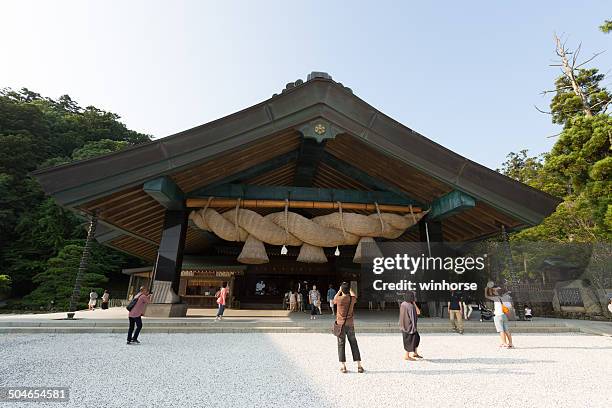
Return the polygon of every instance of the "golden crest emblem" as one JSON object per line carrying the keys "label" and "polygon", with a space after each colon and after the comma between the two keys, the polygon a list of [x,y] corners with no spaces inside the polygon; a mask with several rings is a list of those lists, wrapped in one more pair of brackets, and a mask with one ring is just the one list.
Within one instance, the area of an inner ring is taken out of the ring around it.
{"label": "golden crest emblem", "polygon": [[326,127],[322,124],[320,123],[316,125],[315,124],[314,130],[318,135],[322,135],[326,131]]}

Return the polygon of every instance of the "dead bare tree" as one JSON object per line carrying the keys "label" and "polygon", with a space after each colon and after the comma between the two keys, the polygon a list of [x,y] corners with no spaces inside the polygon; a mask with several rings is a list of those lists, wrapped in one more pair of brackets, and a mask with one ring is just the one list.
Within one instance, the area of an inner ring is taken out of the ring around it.
{"label": "dead bare tree", "polygon": [[564,75],[568,80],[574,93],[579,96],[582,102],[582,109],[586,117],[592,117],[593,113],[587,95],[578,83],[575,73],[581,67],[595,59],[601,53],[596,53],[590,58],[578,64],[578,59],[581,49],[581,44],[573,51],[567,49],[565,42],[561,41],[560,37],[554,34],[554,38],[556,45],[556,53],[560,60],[558,64],[550,65],[560,67]]}
{"label": "dead bare tree", "polygon": [[[606,111],[610,103],[612,103],[612,98],[605,100],[599,101],[592,105],[589,98],[593,92],[598,92],[598,90],[588,93],[581,87],[576,76],[580,68],[592,61],[603,52],[594,53],[591,57],[584,61],[580,62],[578,61],[581,49],[581,43],[575,50],[571,50],[566,47],[566,42],[554,33],[555,49],[556,53],[560,60],[549,66],[560,67],[564,77],[568,80],[569,84],[564,86],[560,86],[555,89],[542,91],[541,94],[546,95],[550,93],[557,93],[560,91],[571,91],[580,98],[582,107],[575,111],[564,111],[564,113],[571,114],[582,112],[588,117],[593,117],[595,108],[599,111]],[[535,106],[536,109],[541,113],[552,115],[553,112],[543,110]],[[599,105],[603,105],[603,109],[598,109]],[[559,135],[548,136],[554,137]]]}

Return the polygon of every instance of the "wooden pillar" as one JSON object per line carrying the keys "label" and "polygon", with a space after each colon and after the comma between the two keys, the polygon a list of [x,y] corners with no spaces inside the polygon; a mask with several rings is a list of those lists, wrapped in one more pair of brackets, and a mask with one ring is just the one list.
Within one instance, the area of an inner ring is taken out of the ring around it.
{"label": "wooden pillar", "polygon": [[126,295],[126,300],[130,301],[130,293],[132,290],[134,274],[131,274],[129,280],[128,287]]}
{"label": "wooden pillar", "polygon": [[[419,223],[419,230],[420,240],[423,244],[423,248],[425,255],[434,257],[444,256],[444,250],[442,224],[442,220],[433,220],[426,216]],[[421,306],[426,308],[424,313],[429,317],[444,317],[444,307],[442,301],[446,301],[445,297],[432,296],[421,300]],[[440,280],[440,274],[443,279],[445,274],[440,271],[435,271],[436,280]]]}
{"label": "wooden pillar", "polygon": [[178,297],[182,267],[183,253],[187,228],[187,212],[183,210],[166,210],[164,217],[164,225],[153,277],[153,303],[179,303],[181,298]]}

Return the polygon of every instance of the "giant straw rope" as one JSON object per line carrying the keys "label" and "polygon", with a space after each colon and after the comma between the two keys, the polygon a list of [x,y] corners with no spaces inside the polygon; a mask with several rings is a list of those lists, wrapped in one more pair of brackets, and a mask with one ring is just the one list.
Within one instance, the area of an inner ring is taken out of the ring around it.
{"label": "giant straw rope", "polygon": [[247,264],[261,264],[269,261],[265,250],[264,243],[276,245],[301,246],[297,260],[301,262],[318,263],[328,262],[322,248],[344,245],[358,245],[354,262],[361,262],[361,248],[363,243],[374,242],[373,238],[380,237],[390,239],[397,238],[422,218],[427,212],[414,213],[403,215],[377,212],[376,214],[366,215],[342,212],[341,203],[338,212],[309,219],[298,214],[288,211],[286,206],[285,211],[273,213],[263,216],[249,209],[241,208],[238,201],[236,208],[221,214],[208,206],[191,212],[189,217],[198,228],[212,232],[224,240],[231,241],[245,242],[237,261]]}

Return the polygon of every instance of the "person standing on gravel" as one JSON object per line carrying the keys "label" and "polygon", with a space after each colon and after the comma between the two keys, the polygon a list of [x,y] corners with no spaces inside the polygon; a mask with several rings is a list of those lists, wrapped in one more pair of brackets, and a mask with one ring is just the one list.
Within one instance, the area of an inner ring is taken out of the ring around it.
{"label": "person standing on gravel", "polygon": [[501,342],[499,347],[504,348],[514,348],[512,338],[509,327],[507,313],[509,313],[508,307],[503,303],[501,287],[497,286],[497,287],[485,289],[485,297],[494,302],[494,321],[497,333],[499,333]]}
{"label": "person standing on gravel", "polygon": [[[140,344],[138,337],[140,332],[142,328],[142,317],[144,314],[146,304],[150,303],[149,290],[145,287],[141,287],[139,293],[133,298],[137,300],[129,312],[129,328],[127,338],[127,344]],[[135,325],[136,327],[135,332],[134,329]]]}
{"label": "person standing on gravel", "polygon": [[357,341],[355,336],[354,321],[354,308],[357,298],[347,282],[343,282],[333,301],[337,308],[335,325],[340,326],[341,330],[337,340],[338,348],[338,354],[341,365],[340,372],[347,373],[345,348],[347,337],[351,348],[353,360],[357,365],[359,373],[363,373],[364,369],[361,363],[361,357]]}
{"label": "person standing on gravel", "polygon": [[420,343],[420,336],[417,330],[417,321],[420,314],[420,310],[417,305],[414,292],[408,291],[405,295],[405,301],[400,304],[399,324],[403,339],[403,344],[406,352],[404,359],[408,361],[415,361],[423,357],[418,354],[417,349]]}

